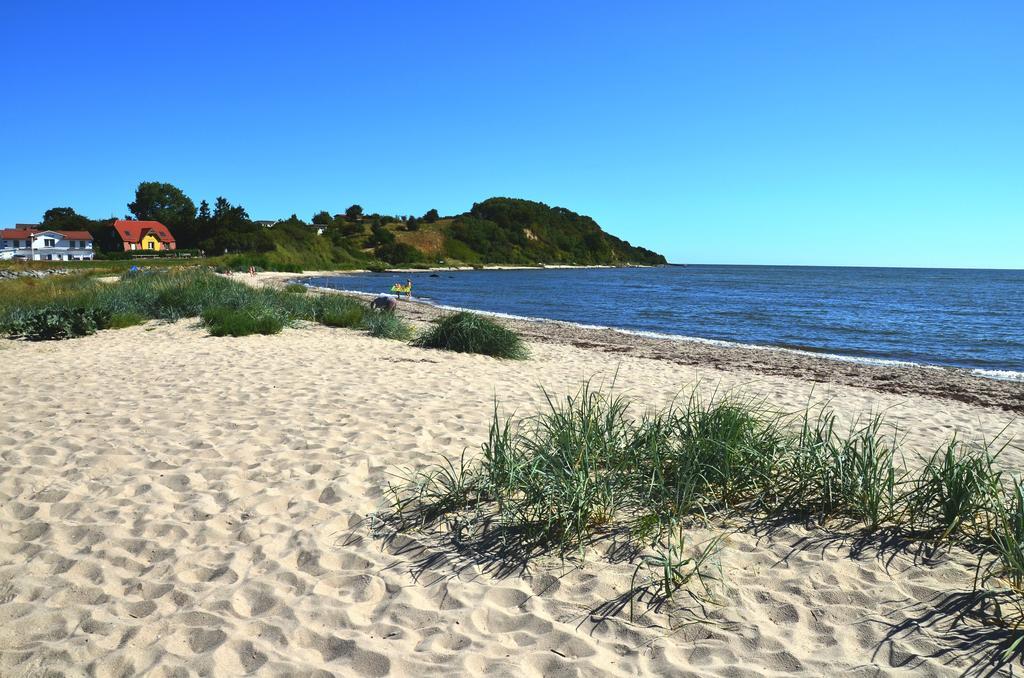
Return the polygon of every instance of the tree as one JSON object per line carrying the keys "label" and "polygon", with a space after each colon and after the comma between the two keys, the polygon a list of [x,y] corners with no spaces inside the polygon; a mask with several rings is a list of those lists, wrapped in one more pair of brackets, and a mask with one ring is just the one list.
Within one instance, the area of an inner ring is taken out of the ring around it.
{"label": "tree", "polygon": [[261,228],[250,220],[248,213],[242,206],[233,205],[223,197],[217,197],[210,220],[209,231],[199,245],[209,253],[254,251],[261,252],[274,249],[274,243],[268,230]]}
{"label": "tree", "polygon": [[387,263],[392,264],[401,264],[421,262],[425,260],[424,254],[415,247],[403,243],[391,242],[382,245],[378,247],[375,253],[378,258]]}
{"label": "tree", "polygon": [[49,229],[80,230],[88,230],[91,224],[91,220],[83,215],[79,215],[75,210],[69,207],[59,207],[47,210],[44,214],[41,225],[45,228]]}
{"label": "tree", "polygon": [[141,182],[136,189],[135,200],[127,205],[137,219],[159,221],[170,229],[181,247],[194,247],[196,238],[194,223],[196,216],[196,207],[192,200],[178,188],[169,183],[151,182]]}
{"label": "tree", "polygon": [[435,209],[430,209],[423,215],[422,220],[427,223],[435,223],[439,218],[439,212]]}
{"label": "tree", "polygon": [[355,221],[361,219],[363,214],[363,208],[357,204],[355,204],[346,209],[345,214],[346,218],[351,221]]}
{"label": "tree", "polygon": [[391,244],[395,242],[395,237],[393,233],[382,226],[371,228],[371,235],[366,244],[370,247],[377,247],[383,245]]}
{"label": "tree", "polygon": [[415,231],[419,230],[420,226],[419,221],[414,217],[410,217],[406,223],[405,227],[407,231]]}
{"label": "tree", "polygon": [[112,219],[104,220],[93,220],[78,213],[70,207],[50,208],[44,213],[41,224],[43,228],[55,230],[88,231],[94,239],[94,248],[99,251],[112,251],[120,249],[120,239],[116,237],[112,225]]}
{"label": "tree", "polygon": [[324,226],[331,225],[333,220],[331,216],[328,212],[324,211],[320,211],[312,217],[312,223],[316,225],[320,225]]}

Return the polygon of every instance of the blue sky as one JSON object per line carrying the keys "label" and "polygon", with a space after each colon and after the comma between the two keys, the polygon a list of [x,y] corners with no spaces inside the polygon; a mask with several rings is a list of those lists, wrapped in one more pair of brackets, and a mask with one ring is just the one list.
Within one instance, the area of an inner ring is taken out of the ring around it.
{"label": "blue sky", "polygon": [[461,212],[485,197],[504,195],[539,200],[591,215],[607,230],[679,262],[989,267],[1024,268],[1024,2],[571,2],[299,3],[262,8],[260,3],[4,3],[0,8],[0,225],[37,221],[49,206],[70,206],[94,218],[124,214],[139,180],[169,181],[197,201],[223,195],[259,219],[341,210],[354,202],[384,213]]}

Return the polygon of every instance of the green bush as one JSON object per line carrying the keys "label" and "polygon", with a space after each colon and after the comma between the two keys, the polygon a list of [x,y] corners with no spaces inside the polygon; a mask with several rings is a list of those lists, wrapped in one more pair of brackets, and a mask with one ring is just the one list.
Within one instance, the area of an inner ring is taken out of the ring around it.
{"label": "green bush", "polygon": [[279,333],[283,328],[284,324],[283,320],[262,308],[234,309],[221,307],[208,309],[203,312],[202,317],[212,336],[227,336],[238,337],[259,334],[267,335]]}
{"label": "green bush", "polygon": [[363,325],[370,335],[375,337],[405,341],[411,338],[413,332],[411,326],[392,313],[383,311],[372,311],[366,313]]}
{"label": "green bush", "polygon": [[414,346],[469,353],[477,353],[500,358],[517,359],[525,359],[528,354],[527,348],[518,334],[481,315],[464,311],[443,317],[414,341]]}
{"label": "green bush", "polygon": [[321,324],[331,327],[348,328],[357,328],[362,326],[366,312],[362,309],[355,307],[341,309],[331,309],[324,312],[320,319]]}
{"label": "green bush", "polygon": [[66,339],[89,335],[109,326],[111,319],[110,313],[104,309],[51,306],[29,312],[19,320],[15,333],[33,341]]}

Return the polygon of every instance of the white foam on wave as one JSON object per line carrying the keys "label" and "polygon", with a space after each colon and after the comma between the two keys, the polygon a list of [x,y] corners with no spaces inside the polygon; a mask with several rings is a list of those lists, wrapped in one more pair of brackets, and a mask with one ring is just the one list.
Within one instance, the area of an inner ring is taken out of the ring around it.
{"label": "white foam on wave", "polygon": [[981,377],[1005,381],[1024,382],[1024,372],[1008,370],[996,370],[972,369],[971,373]]}
{"label": "white foam on wave", "polygon": [[[688,336],[591,324],[473,309],[436,303],[426,298],[415,298],[416,301],[442,309],[453,311],[467,311],[493,317],[534,322],[557,324],[585,329],[614,331],[623,334],[661,340],[698,343],[715,346],[780,352],[843,362],[875,366],[906,368],[913,367],[938,370],[947,369],[964,369],[916,362],[819,352],[791,348]],[[1003,370],[967,369],[972,375],[995,380],[1024,382],[1024,372]],[[329,287],[328,289],[350,294],[377,296],[363,291]]]}

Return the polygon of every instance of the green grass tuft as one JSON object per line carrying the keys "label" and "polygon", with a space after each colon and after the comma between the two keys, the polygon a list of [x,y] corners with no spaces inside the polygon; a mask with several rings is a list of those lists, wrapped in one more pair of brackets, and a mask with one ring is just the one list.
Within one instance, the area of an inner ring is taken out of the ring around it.
{"label": "green grass tuft", "polygon": [[142,324],[148,321],[146,317],[139,313],[129,311],[127,312],[112,313],[108,327],[110,329],[121,329]]}
{"label": "green grass tuft", "polygon": [[227,336],[238,337],[256,334],[266,335],[279,333],[284,327],[283,320],[264,309],[254,308],[235,309],[221,307],[204,310],[201,318],[212,336]]}
{"label": "green grass tuft", "polygon": [[816,517],[828,530],[856,529],[867,534],[883,529],[906,540],[924,540],[935,546],[957,544],[980,553],[979,583],[1009,592],[1018,604],[1002,608],[1024,627],[1024,485],[1015,479],[1008,493],[988,442],[968,446],[954,440],[913,471],[906,468],[899,432],[878,416],[841,429],[832,410],[818,407],[796,415],[779,414],[757,401],[733,397],[692,398],[659,409],[639,411],[630,400],[584,386],[577,393],[561,399],[548,397],[547,408],[530,418],[502,417],[496,405],[487,440],[477,456],[422,469],[389,486],[392,508],[381,517],[398,530],[451,527],[456,543],[471,550],[498,542],[523,559],[548,551],[585,560],[589,545],[610,536],[625,538],[637,561],[631,594],[665,599],[694,581],[707,589],[717,539],[698,545],[686,534],[686,526],[745,515],[753,527]]}
{"label": "green grass tuft", "polygon": [[368,311],[363,318],[363,326],[371,336],[388,339],[407,341],[412,337],[413,333],[412,327],[393,313],[378,311]]}
{"label": "green grass tuft", "polygon": [[413,341],[416,346],[459,352],[483,354],[499,358],[514,359],[525,359],[528,355],[527,348],[519,335],[488,318],[478,314],[467,312],[460,312],[444,317],[435,322],[433,326]]}

